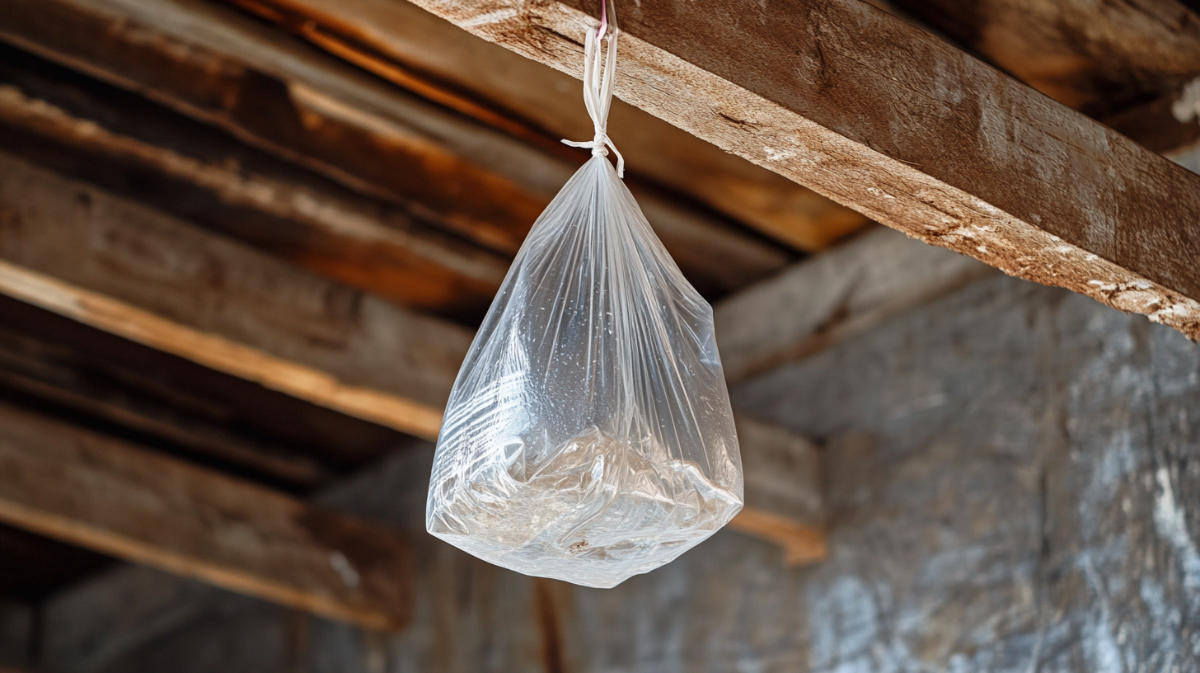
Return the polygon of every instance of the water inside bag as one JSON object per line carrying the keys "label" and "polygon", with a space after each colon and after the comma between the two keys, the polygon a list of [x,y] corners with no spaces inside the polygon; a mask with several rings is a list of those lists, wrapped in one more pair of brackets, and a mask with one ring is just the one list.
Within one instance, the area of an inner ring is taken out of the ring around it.
{"label": "water inside bag", "polygon": [[[592,141],[566,143],[592,149],[593,157],[576,172],[532,226],[472,344],[453,387],[436,450],[427,508],[427,531],[480,558],[517,572],[605,588],[668,563],[724,526],[742,507],[743,477],[731,408],[714,336],[712,308],[683,277],[621,179],[623,160],[605,131],[617,52],[617,30],[608,33],[607,67],[602,68],[601,30],[586,33],[583,98],[596,129]],[[618,155],[616,170],[605,158],[611,148]]]}
{"label": "water inside bag", "polygon": [[743,504],[741,466],[729,402],[713,334],[712,309],[683,278],[608,162],[597,156],[580,169],[535,224],[476,337],[454,387],[439,440],[426,518],[430,533],[486,561],[524,573],[606,588],[668,562],[724,526]]}

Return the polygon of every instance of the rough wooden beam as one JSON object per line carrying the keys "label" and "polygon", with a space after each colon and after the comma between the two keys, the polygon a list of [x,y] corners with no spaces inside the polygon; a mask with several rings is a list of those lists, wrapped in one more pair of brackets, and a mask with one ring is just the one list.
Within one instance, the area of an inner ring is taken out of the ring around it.
{"label": "rough wooden beam", "polygon": [[444,321],[418,316],[373,297],[305,274],[280,262],[154,211],[0,153],[0,293],[116,335],[329,408],[431,440],[437,437],[444,403],[471,338],[467,331]]}
{"label": "rough wooden beam", "polygon": [[0,292],[92,326],[321,405],[422,437],[437,437],[442,408],[472,335],[466,330],[435,319],[415,315],[379,299],[305,273],[279,261],[145,207],[118,198],[77,181],[68,180],[8,156],[0,155]]}
{"label": "rough wooden beam", "polygon": [[747,449],[742,452],[745,487],[745,508],[728,524],[731,529],[775,542],[783,549],[785,563],[795,565],[823,560],[827,553],[825,529],[826,515],[821,480],[820,455],[816,446],[810,441],[773,425],[764,423],[742,414],[734,414],[739,443]]}
{"label": "rough wooden beam", "polygon": [[[480,39],[408,3],[383,0],[331,3],[314,0],[229,0],[233,3],[283,26],[324,49],[417,94],[453,108],[537,145],[561,150],[560,138],[591,137],[590,121],[581,111],[577,83],[563,74]],[[700,201],[772,237],[806,251],[820,250],[844,235],[867,224],[867,218],[772,173],[698,139],[630,105],[617,101],[610,115],[610,133],[622,149],[630,174],[646,177]]]}
{"label": "rough wooden beam", "polygon": [[150,203],[239,238],[326,276],[417,308],[474,321],[483,315],[507,269],[507,259],[440,233],[391,203],[366,197],[245,147],[218,131],[183,118],[137,97],[81,78],[4,47],[0,67],[0,144],[38,161]]}
{"label": "rough wooden beam", "polygon": [[[618,1],[624,33],[616,93],[624,99],[706,140],[788,177],[916,238],[970,255],[1015,276],[1076,291],[1122,310],[1144,314],[1200,340],[1200,178],[1009,78],[918,29],[857,0],[810,0],[785,6],[730,0],[713,11],[695,12],[683,0],[641,5]],[[415,0],[417,4],[479,35],[572,75],[581,69],[580,36],[597,22],[582,10],[581,0],[528,3],[516,1]]]}
{"label": "rough wooden beam", "polygon": [[4,354],[0,367],[8,376],[0,385],[0,397],[136,442],[298,494],[363,465],[372,464],[392,451],[405,437],[389,427],[350,416],[265,387],[252,380],[235,377],[174,355],[136,343],[27,303],[0,294],[0,347]]}
{"label": "rough wooden beam", "polygon": [[716,329],[727,380],[737,383],[793,360],[806,357],[851,336],[869,330],[883,321],[955,290],[972,281],[995,271],[974,259],[915,241],[881,226],[718,303],[714,308]]}
{"label": "rough wooden beam", "polygon": [[[301,165],[364,194],[410,208],[414,214],[505,255],[515,252],[532,222],[569,176],[574,166],[502,133],[406,93],[231,8],[196,0],[164,0],[150,4],[133,0],[11,0],[0,15],[0,40],[155,100],[196,119],[225,130],[242,141]],[[782,268],[790,258],[785,250],[737,230],[724,220],[634,185],[649,220],[683,269],[703,293],[722,294]]]}
{"label": "rough wooden beam", "polygon": [[1200,16],[1176,0],[1098,3],[1087,0],[978,0],[969,4],[952,0],[890,0],[894,4],[943,33],[946,37],[1060,102],[1100,119],[1140,103],[1169,93],[1200,74]]}
{"label": "rough wooden beam", "polygon": [[239,415],[234,403],[214,409],[212,404],[197,403],[185,395],[166,399],[159,389],[146,390],[147,381],[138,379],[135,373],[120,370],[118,378],[106,374],[106,363],[89,362],[84,354],[47,342],[37,334],[24,334],[23,325],[7,323],[4,315],[0,320],[0,391],[18,396],[23,402],[48,404],[60,410],[137,433],[148,440],[155,440],[180,450],[189,456],[224,466],[232,466],[278,485],[304,491],[327,481],[333,476],[328,466],[310,456],[283,449],[278,441],[264,441],[229,422],[223,423],[211,417],[223,414],[230,419]]}
{"label": "rough wooden beam", "polygon": [[[1105,124],[1137,141],[1149,149],[1158,152],[1179,163],[1185,157],[1200,148],[1200,76],[1178,89],[1155,99],[1123,110],[1104,119]],[[1189,166],[1194,172],[1198,172],[1197,168]]]}
{"label": "rough wooden beam", "polygon": [[406,620],[412,583],[405,544],[398,533],[308,505],[280,494],[11,407],[0,405],[0,520],[57,539],[330,617],[381,629],[399,628]]}

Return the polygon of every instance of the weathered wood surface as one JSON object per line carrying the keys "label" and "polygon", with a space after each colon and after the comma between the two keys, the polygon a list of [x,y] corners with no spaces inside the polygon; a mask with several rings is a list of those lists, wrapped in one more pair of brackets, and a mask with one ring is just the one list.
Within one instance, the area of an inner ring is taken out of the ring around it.
{"label": "weathered wood surface", "polygon": [[[668,566],[609,591],[564,587],[538,595],[527,578],[495,570],[443,545],[419,543],[419,564],[428,579],[419,589],[413,628],[381,643],[345,626],[314,622],[303,661],[315,672],[388,670],[623,671],[986,671],[1000,673],[1194,670],[1200,663],[1200,602],[1197,598],[1200,471],[1194,458],[1200,436],[1200,352],[1178,335],[1063,292],[996,276],[735,390],[735,398],[794,431],[824,438],[831,529],[829,562],[796,570],[781,568],[777,549],[723,532]],[[275,643],[283,626],[250,609],[219,627],[211,616],[114,662],[108,671],[156,671],[149,664],[205,651],[244,652],[245,641]],[[360,507],[360,517],[382,516],[420,531],[424,502],[419,493],[366,483],[330,506]],[[395,485],[380,475],[421,475],[431,456],[412,453],[365,479]],[[230,654],[227,673],[261,670]],[[556,639],[549,659],[546,633]]]}
{"label": "weathered wood surface", "polygon": [[229,419],[243,413],[233,400],[216,401],[202,398],[195,390],[170,392],[145,372],[131,371],[124,361],[97,363],[89,353],[46,338],[44,332],[26,329],[25,325],[6,323],[15,316],[0,310],[0,398],[15,398],[26,404],[39,403],[61,413],[66,413],[139,434],[143,442],[159,444],[219,467],[232,467],[288,489],[306,491],[332,478],[332,461],[309,455],[280,439],[263,437]]}
{"label": "weathered wood surface", "polygon": [[[326,475],[337,477],[379,460],[390,453],[405,436],[395,430],[334,411],[123,338],[17,300],[0,295],[0,338],[4,379],[0,381],[0,398],[159,450],[300,495],[323,482]],[[240,442],[225,444],[230,437],[240,437]]]}
{"label": "weathered wood surface", "polygon": [[894,4],[1043,93],[1099,119],[1142,102],[1179,90],[1183,84],[1200,74],[1200,16],[1176,0],[1099,3],[1082,0],[984,0],[968,3],[945,0],[890,0]]}
{"label": "weathered wood surface", "polygon": [[819,449],[814,443],[800,436],[742,414],[734,414],[739,444],[747,448],[742,453],[745,489],[745,506],[729,525],[731,529],[775,542],[783,548],[785,563],[796,565],[823,560],[827,555],[824,500],[822,491]]}
{"label": "weathered wood surface", "polygon": [[[786,6],[735,0],[715,11],[698,13],[684,2],[646,3],[618,2],[624,33],[616,90],[619,97],[700,137],[792,179],[916,238],[975,257],[1012,275],[1070,289],[1125,311],[1138,312],[1200,340],[1200,178],[1091,120],[1048,99],[922,31],[857,0],[817,0]],[[581,70],[580,36],[597,22],[582,11],[582,0],[525,3],[516,1],[415,0],[421,6],[485,38],[573,75]]]}
{"label": "weathered wood surface", "polygon": [[713,309],[726,379],[733,383],[767,371],[789,361],[804,358],[915,307],[952,292],[993,271],[974,259],[908,239],[901,234],[879,227],[749,288],[717,304]]}
{"label": "weathered wood surface", "polygon": [[1195,172],[1200,172],[1199,168],[1185,159],[1186,155],[1200,150],[1200,77],[1196,77],[1179,89],[1147,102],[1136,105],[1104,118],[1104,122],[1116,130],[1134,139],[1151,150],[1159,152]]}
{"label": "weathered wood surface", "polygon": [[0,520],[53,538],[335,618],[383,629],[402,627],[408,615],[412,578],[407,562],[407,545],[397,533],[312,506],[277,493],[8,406],[0,408]]}
{"label": "weathered wood surface", "polygon": [[[330,3],[307,0],[230,0],[235,4],[284,26],[325,49],[403,87],[531,142],[562,148],[559,138],[590,138],[594,131],[582,106],[578,82],[561,73],[482,40],[406,2],[376,0]],[[704,203],[766,234],[803,250],[816,251],[867,223],[866,218],[773,173],[727,153],[628,104],[616,100],[609,118],[609,131],[627,159],[627,169]]]}
{"label": "weathered wood surface", "polygon": [[437,231],[394,204],[364,196],[236,142],[226,134],[173,113],[139,97],[89,80],[6,47],[0,48],[0,145],[40,162],[175,213],[180,216],[247,241],[269,252],[345,283],[416,308],[474,321],[486,310],[507,269],[508,260]]}
{"label": "weathered wood surface", "polygon": [[[198,0],[165,0],[151,4],[132,0],[10,0],[0,18],[0,39],[95,77],[146,96],[364,194],[410,208],[416,216],[506,255],[515,252],[532,222],[573,171],[576,164],[550,156],[514,138],[408,94],[237,11]],[[784,266],[790,257],[785,250],[740,231],[726,221],[661,196],[656,190],[633,184],[633,188],[651,223],[688,277],[707,294],[723,294]]]}
{"label": "weathered wood surface", "polygon": [[420,436],[436,437],[442,408],[471,338],[469,331],[445,322],[412,314],[370,295],[307,274],[284,263],[154,211],[6,156],[0,158],[0,286],[5,294],[115,334],[334,409]]}

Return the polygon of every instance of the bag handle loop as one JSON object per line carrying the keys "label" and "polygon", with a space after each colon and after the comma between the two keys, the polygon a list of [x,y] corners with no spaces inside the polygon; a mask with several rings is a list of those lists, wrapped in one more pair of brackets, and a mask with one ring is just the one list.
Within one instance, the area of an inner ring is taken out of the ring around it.
{"label": "bag handle loop", "polygon": [[[607,156],[609,148],[617,155],[617,175],[623,179],[624,158],[606,133],[607,120],[611,104],[619,31],[617,27],[615,10],[611,29],[607,20],[607,1],[604,0],[601,25],[597,31],[587,31],[583,88],[585,106],[594,125],[595,136],[589,141],[579,141],[561,140],[566,145],[583,148],[592,148],[592,156]],[[607,55],[604,59],[601,40],[607,37],[608,43]]]}

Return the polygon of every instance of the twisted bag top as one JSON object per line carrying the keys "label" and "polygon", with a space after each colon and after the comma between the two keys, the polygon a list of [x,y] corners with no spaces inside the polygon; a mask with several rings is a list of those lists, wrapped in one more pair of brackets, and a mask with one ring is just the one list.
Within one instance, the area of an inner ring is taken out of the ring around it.
{"label": "twisted bag top", "polygon": [[[728,395],[713,334],[712,309],[680,273],[622,181],[623,161],[605,132],[617,49],[617,30],[607,34],[607,60],[602,70],[602,37],[589,30],[585,55],[584,99],[596,129],[593,140],[573,145],[591,148],[593,156],[570,180],[533,225],[477,335],[454,385],[437,448],[428,499],[427,528],[432,534],[484,560],[525,574],[555,578],[592,587],[608,587],[667,563],[723,527],[743,506],[742,470]],[[616,171],[606,158],[609,148],[619,157]]]}

